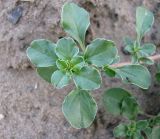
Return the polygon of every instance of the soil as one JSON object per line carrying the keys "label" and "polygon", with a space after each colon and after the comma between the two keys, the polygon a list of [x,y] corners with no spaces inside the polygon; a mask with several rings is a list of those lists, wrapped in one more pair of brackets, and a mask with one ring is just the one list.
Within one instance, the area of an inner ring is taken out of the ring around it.
{"label": "soil", "polygon": [[[0,139],[114,139],[112,132],[113,128],[120,122],[126,120],[119,117],[114,117],[105,111],[101,103],[101,96],[103,91],[111,87],[122,87],[131,91],[137,98],[143,109],[150,114],[157,114],[160,110],[160,85],[155,82],[152,85],[149,90],[146,91],[132,85],[125,85],[119,80],[111,79],[107,77],[103,77],[104,83],[102,87],[92,93],[98,104],[99,108],[96,118],[92,126],[87,129],[78,130],[71,127],[65,119],[61,111],[61,107],[64,97],[73,89],[72,85],[63,89],[57,90],[51,85],[42,80],[36,73],[33,67],[26,57],[26,49],[32,40],[43,38],[49,39],[55,42],[60,38],[66,35],[60,27],[60,14],[62,5],[67,1],[72,1],[70,0],[35,0],[33,3],[29,1],[5,0],[0,0],[0,116]],[[77,0],[71,0],[74,2],[85,8],[90,12],[91,20],[91,25],[87,33],[87,43],[96,38],[97,37],[102,37],[115,41],[121,57],[121,61],[128,61],[130,56],[123,54],[122,50],[123,46],[123,37],[128,36],[135,38],[135,12],[137,6],[144,5],[154,12],[155,16],[155,23],[152,30],[144,39],[145,42],[151,42],[155,44],[159,47],[160,45],[160,0]],[[16,24],[11,23],[8,17],[11,11],[17,6],[21,6],[23,10],[22,15]],[[153,66],[149,68],[153,76],[153,81],[155,81],[154,76],[157,69]]]}

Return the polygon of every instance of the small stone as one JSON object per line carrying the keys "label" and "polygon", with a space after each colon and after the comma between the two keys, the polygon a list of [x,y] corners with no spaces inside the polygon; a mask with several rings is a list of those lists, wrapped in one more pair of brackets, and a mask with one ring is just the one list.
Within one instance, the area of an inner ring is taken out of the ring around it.
{"label": "small stone", "polygon": [[2,114],[0,114],[0,120],[4,119],[4,115]]}
{"label": "small stone", "polygon": [[9,19],[7,20],[13,24],[17,24],[21,17],[22,17],[23,9],[21,6],[19,6],[15,7],[13,10],[12,9],[8,15],[7,19]]}

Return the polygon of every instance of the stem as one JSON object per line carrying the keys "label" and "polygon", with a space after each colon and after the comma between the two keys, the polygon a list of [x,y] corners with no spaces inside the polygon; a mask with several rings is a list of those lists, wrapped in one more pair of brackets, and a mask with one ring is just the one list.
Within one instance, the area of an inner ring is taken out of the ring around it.
{"label": "stem", "polygon": [[144,115],[149,118],[154,118],[156,116],[144,113],[143,115]]}
{"label": "stem", "polygon": [[[124,66],[129,65],[132,63],[130,62],[121,62],[123,63],[119,63],[111,65],[111,67],[116,68]],[[160,60],[160,54],[158,54],[153,56],[147,57],[153,60],[154,61],[158,60],[159,58]]]}
{"label": "stem", "polygon": [[83,52],[85,51],[85,45],[82,43],[80,43],[80,46]]}

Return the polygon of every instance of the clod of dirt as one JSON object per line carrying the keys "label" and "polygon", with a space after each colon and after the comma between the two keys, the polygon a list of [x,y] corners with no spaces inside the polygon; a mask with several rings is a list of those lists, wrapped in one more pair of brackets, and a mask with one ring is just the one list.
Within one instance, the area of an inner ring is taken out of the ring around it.
{"label": "clod of dirt", "polygon": [[23,11],[23,7],[19,6],[17,6],[12,10],[11,11],[9,14],[7,18],[9,22],[11,22],[13,24],[17,24],[20,19],[22,16]]}

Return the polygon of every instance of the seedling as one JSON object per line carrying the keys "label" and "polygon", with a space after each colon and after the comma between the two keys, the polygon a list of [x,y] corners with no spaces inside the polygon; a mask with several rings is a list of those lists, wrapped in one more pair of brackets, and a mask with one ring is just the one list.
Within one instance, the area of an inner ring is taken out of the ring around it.
{"label": "seedling", "polygon": [[[90,126],[95,118],[97,111],[97,105],[92,96],[91,91],[100,88],[102,81],[101,73],[104,72],[108,76],[117,78],[121,78],[123,82],[136,85],[143,89],[148,89],[151,83],[151,77],[150,73],[144,64],[153,64],[153,60],[149,56],[155,52],[155,46],[149,43],[141,44],[142,37],[152,26],[154,18],[152,13],[143,7],[138,7],[136,14],[136,24],[137,38],[134,42],[130,39],[125,39],[126,49],[132,56],[132,63],[123,64],[119,63],[119,58],[117,49],[113,41],[102,38],[98,38],[94,40],[88,45],[86,47],[85,40],[86,32],[90,24],[90,17],[87,11],[73,3],[67,3],[62,7],[61,20],[61,25],[64,30],[70,37],[65,37],[59,40],[56,44],[48,40],[43,39],[35,40],[33,41],[27,50],[27,54],[31,62],[35,65],[37,72],[43,79],[52,84],[57,88],[62,88],[74,81],[75,86],[71,92],[66,96],[62,106],[62,110],[67,121],[75,128],[86,128]],[[103,93],[103,102],[106,109],[114,115],[121,115],[128,118],[130,122],[126,124],[121,124],[115,128],[114,133],[115,137],[122,137],[138,139],[143,138],[143,131],[149,139],[152,135],[152,128],[155,127],[154,121],[160,117],[156,117],[149,120],[137,121],[137,115],[143,113],[134,97],[128,91],[121,88],[111,88]],[[157,128],[153,130],[153,131],[157,132]],[[157,126],[159,126],[160,121]]]}

